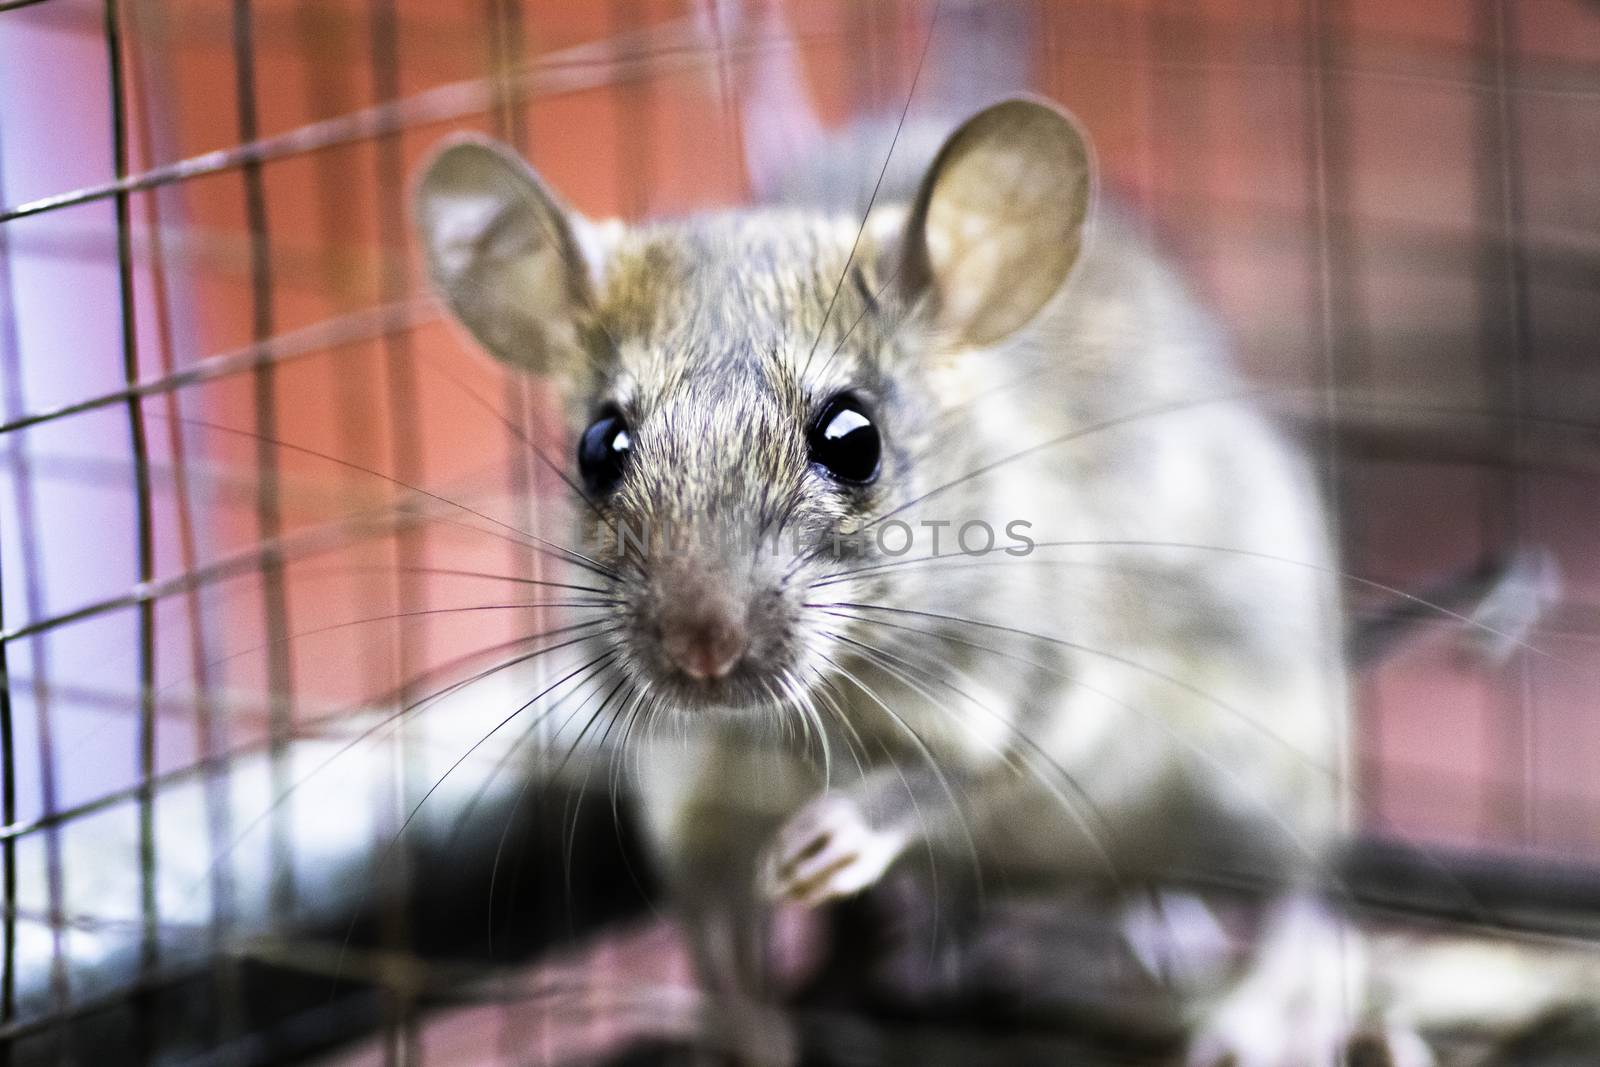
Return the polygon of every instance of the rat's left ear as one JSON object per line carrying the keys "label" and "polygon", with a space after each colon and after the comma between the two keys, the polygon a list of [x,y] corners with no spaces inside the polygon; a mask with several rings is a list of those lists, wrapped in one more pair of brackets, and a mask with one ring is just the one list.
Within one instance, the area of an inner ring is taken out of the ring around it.
{"label": "rat's left ear", "polygon": [[430,280],[457,317],[495,358],[544,374],[562,374],[580,363],[583,357],[583,324],[590,312],[591,280],[581,242],[589,227],[584,218],[565,208],[527,163],[499,144],[471,137],[454,140],[432,157],[415,189],[414,212]]}
{"label": "rat's left ear", "polygon": [[1061,288],[1080,253],[1094,186],[1092,152],[1077,122],[1055,107],[1028,99],[1014,99],[989,107],[968,120],[946,141],[922,183],[910,215],[901,254],[900,281],[908,298],[930,300],[936,322],[967,346],[995,344],[1029,322]]}

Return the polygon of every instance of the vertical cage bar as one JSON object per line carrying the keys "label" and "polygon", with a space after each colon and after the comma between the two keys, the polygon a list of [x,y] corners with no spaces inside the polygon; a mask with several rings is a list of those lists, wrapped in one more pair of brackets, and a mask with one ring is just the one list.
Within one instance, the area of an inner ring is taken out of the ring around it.
{"label": "vertical cage bar", "polygon": [[[42,634],[28,640],[31,695],[35,717],[40,800],[43,812],[46,889],[49,902],[47,920],[51,938],[50,994],[57,1016],[50,1029],[64,1058],[66,1033],[62,1025],[68,1003],[69,989],[64,940],[64,873],[58,821],[58,791],[53,754],[55,733],[45,642]],[[21,562],[25,615],[30,622],[45,619],[47,603],[42,558],[36,537],[37,525],[32,467],[22,431],[6,433],[6,457],[11,465],[15,524]],[[0,223],[0,328],[0,408],[12,420],[25,409],[24,382],[8,238],[10,232]],[[0,198],[4,195],[4,174],[0,171]],[[8,908],[8,917],[15,919],[14,910]],[[7,835],[8,845],[17,838]],[[8,673],[6,689],[10,697]]]}
{"label": "vertical cage bar", "polygon": [[[529,155],[525,113],[514,87],[514,71],[523,41],[520,6],[516,0],[487,0],[484,12],[489,41],[488,56],[496,93],[494,120],[495,133],[525,158]],[[513,525],[523,526],[532,519],[531,494],[533,481],[532,460],[517,434],[532,435],[529,416],[530,398],[527,374],[499,365],[506,422],[502,436],[509,453],[507,491],[519,510]],[[507,545],[509,573],[521,578],[537,578],[530,563],[533,553],[513,542]],[[542,613],[535,607],[526,610],[530,624],[538,629]]]}
{"label": "vertical cage bar", "polygon": [[[141,972],[151,974],[159,962],[155,827],[152,782],[155,772],[155,655],[154,600],[142,597],[138,605],[139,765],[140,785],[139,802],[140,911],[143,918]],[[139,397],[130,397],[127,405],[134,476],[138,580],[143,586],[154,578],[154,523],[149,450]],[[116,220],[118,279],[123,370],[126,383],[131,387],[139,381],[129,193],[120,191],[114,198]],[[122,43],[118,0],[104,0],[104,30],[110,88],[110,110],[114,169],[118,180],[130,173],[122,60]],[[146,1013],[140,1011],[137,1031],[145,1042],[145,1053],[150,1050]]]}
{"label": "vertical cage bar", "polygon": [[[1212,26],[1203,14],[1196,16],[1186,0],[1157,0],[1150,8],[1147,31],[1156,86],[1151,95],[1152,139],[1157,146],[1167,146],[1156,172],[1161,176],[1151,185],[1152,201],[1161,216],[1170,218],[1174,207],[1181,216],[1181,229],[1187,243],[1201,257],[1210,261],[1216,252],[1214,227],[1210,219],[1211,204],[1195,197],[1198,190],[1209,196],[1206,169],[1211,160],[1210,99],[1212,71]],[[1185,79],[1175,92],[1171,81]]]}
{"label": "vertical cage bar", "polygon": [[[655,153],[653,96],[649,80],[651,76],[647,71],[621,74],[617,87],[619,160],[627,179],[623,186],[623,210],[629,222],[647,217],[655,167]],[[612,31],[619,38],[642,24],[639,0],[613,0],[609,12]]]}
{"label": "vertical cage bar", "polygon": [[[3,958],[0,962],[0,1025],[11,1024],[16,1016],[16,943],[17,895],[16,840],[8,836],[0,846],[0,877],[3,881],[4,913],[0,918],[4,939]],[[16,758],[8,643],[0,638],[0,765],[0,819],[8,827],[16,823]],[[8,235],[5,227],[0,224],[0,353],[16,351],[18,342],[12,299]],[[6,628],[3,562],[4,553],[0,550],[0,632]],[[0,1065],[8,1066],[12,1060],[10,1040],[0,1040]],[[4,543],[9,521],[7,510],[0,508],[0,546]],[[9,406],[0,396],[0,413],[8,413]],[[4,188],[3,171],[0,167],[0,192]],[[0,358],[0,363],[10,363],[9,359]]]}
{"label": "vertical cage bar", "polygon": [[[293,693],[284,562],[275,550],[262,553],[260,572],[268,651],[268,696],[273,796],[282,798],[292,789],[286,749],[292,725]],[[282,524],[276,445],[277,430],[276,377],[272,364],[264,362],[252,372],[257,489],[256,514],[260,542],[271,545],[280,537]],[[274,326],[273,280],[268,216],[261,162],[249,159],[241,166],[249,235],[253,341],[261,343],[271,338]],[[247,145],[257,141],[258,131],[253,14],[250,0],[234,0],[232,8],[232,47],[236,84],[239,143]],[[290,813],[282,803],[273,805],[270,827],[273,862],[270,896],[275,915],[287,916],[295,906]]]}
{"label": "vertical cage bar", "polygon": [[[204,765],[204,800],[210,895],[208,935],[218,993],[210,1037],[218,1047],[237,1033],[242,1013],[237,963],[225,949],[226,932],[234,919],[234,884],[229,864],[220,862],[231,840],[230,771],[220,758],[226,749],[214,685],[214,672],[208,651],[207,622],[202,588],[192,587],[181,594],[188,625],[188,661],[193,684],[195,760]],[[140,120],[134,129],[142,162],[152,164],[171,140],[158,135],[157,101],[173,106],[155,86],[162,85],[162,61],[170,61],[169,27],[162,12],[147,15],[157,29],[140,23],[141,9],[133,7],[124,26],[124,38],[131,32],[137,39],[128,56],[128,90]],[[199,564],[195,496],[188,471],[189,437],[183,415],[183,395],[172,389],[160,396],[160,418],[165,424],[178,564],[182,573],[192,573]],[[150,306],[155,332],[159,375],[170,376],[177,370],[177,346],[172,297],[183,290],[168,283],[167,240],[162,228],[162,197],[180,192],[170,187],[146,192],[144,222],[151,243],[145,267],[150,281]]]}
{"label": "vertical cage bar", "polygon": [[[531,416],[540,410],[530,376],[498,363],[505,414],[502,437],[508,453],[507,490],[517,509],[512,525],[542,533],[533,503],[541,472],[526,441],[538,440],[539,421]],[[496,134],[510,143],[521,156],[532,159],[525,102],[516,90],[515,75],[521,64],[525,39],[521,0],[488,0],[485,11],[490,30],[489,51],[498,97],[495,119]],[[512,539],[506,545],[508,574],[537,582],[546,578],[543,556]],[[547,878],[539,878],[525,900],[534,914],[556,914],[561,903]],[[543,608],[531,607],[516,613],[525,619],[528,633],[542,633],[547,625],[547,614]],[[548,743],[541,716],[535,716],[534,746],[541,752]],[[545,799],[542,789],[533,798],[535,821],[545,816]],[[538,667],[535,692],[544,687],[544,658],[533,661]],[[489,905],[491,928],[494,914],[492,898]]]}
{"label": "vertical cage bar", "polygon": [[[1487,90],[1477,94],[1475,140],[1475,207],[1478,249],[1476,275],[1484,380],[1492,391],[1491,406],[1509,408],[1510,418],[1497,420],[1508,463],[1498,470],[1486,471],[1481,520],[1486,545],[1515,552],[1523,542],[1527,497],[1522,462],[1526,455],[1524,422],[1529,329],[1522,219],[1521,158],[1510,67],[1516,48],[1513,23],[1504,0],[1476,0],[1472,13],[1479,79]],[[1523,845],[1534,843],[1537,833],[1535,703],[1530,666],[1524,650],[1515,647],[1493,691],[1499,709],[1496,747],[1509,761],[1514,758],[1519,780],[1516,786],[1490,782],[1486,832],[1515,835]]]}
{"label": "vertical cage bar", "polygon": [[[401,134],[391,130],[376,137],[375,154],[378,225],[379,300],[386,305],[402,299],[407,285],[403,264],[407,215],[400,199],[406,186]],[[389,331],[383,335],[384,368],[388,382],[391,460],[396,477],[410,481],[421,477],[423,446],[416,379],[416,361],[408,331]],[[382,935],[393,949],[405,950],[413,937],[412,854],[402,838],[414,757],[402,727],[394,732],[397,816],[391,859],[393,866],[392,886],[386,887]],[[413,582],[426,560],[415,530],[401,529],[395,536],[396,675],[401,681],[395,692],[396,705],[404,709],[412,703],[411,665],[419,661],[406,620],[419,606]],[[372,102],[379,107],[399,98],[399,17],[394,0],[369,0],[368,19]],[[384,992],[389,1035],[385,1047],[386,1064],[418,1064],[420,1047],[412,995],[397,987]]]}
{"label": "vertical cage bar", "polygon": [[[1364,328],[1355,279],[1361,268],[1353,234],[1357,221],[1352,205],[1349,159],[1349,127],[1344,114],[1340,66],[1344,31],[1338,22],[1341,0],[1308,0],[1302,10],[1306,77],[1305,94],[1308,133],[1306,168],[1312,237],[1309,247],[1308,319],[1317,331],[1318,362],[1313,374],[1314,387],[1321,393],[1320,412],[1326,423],[1319,445],[1330,538],[1345,558],[1359,564],[1361,529],[1351,529],[1352,501],[1357,496],[1353,466],[1342,461],[1341,391],[1358,380],[1364,369]],[[1351,825],[1377,813],[1363,809],[1383,793],[1382,761],[1365,759],[1360,734],[1372,728],[1377,719],[1364,713],[1370,702],[1357,681],[1351,680],[1350,728],[1340,733],[1342,775],[1338,802]]]}
{"label": "vertical cage bar", "polygon": [[[16,841],[8,837],[0,846],[0,862],[3,866],[4,915],[0,919],[0,929],[4,932],[3,958],[0,962],[0,1026],[14,1021],[16,1006],[16,918],[17,900]],[[0,760],[3,776],[0,780],[0,817],[7,826],[16,821],[15,757],[12,703],[7,648],[5,642],[0,642]],[[0,1040],[0,1064],[10,1064],[11,1042]],[[5,627],[4,594],[0,591],[0,628]],[[6,535],[6,523],[0,516],[0,539]],[[3,585],[3,571],[0,571],[0,585]]]}
{"label": "vertical cage bar", "polygon": [[527,105],[516,88],[516,72],[520,69],[525,39],[522,8],[519,0],[486,0],[484,16],[488,31],[490,74],[495,87],[494,122],[497,134],[525,155],[528,149]]}

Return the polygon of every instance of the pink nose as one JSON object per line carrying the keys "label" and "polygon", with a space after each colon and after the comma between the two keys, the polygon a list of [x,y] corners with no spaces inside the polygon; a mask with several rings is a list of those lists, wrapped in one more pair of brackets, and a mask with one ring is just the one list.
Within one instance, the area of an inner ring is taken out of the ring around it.
{"label": "pink nose", "polygon": [[663,647],[669,657],[689,677],[699,681],[718,680],[731,672],[747,648],[745,628],[723,614],[711,612],[668,623],[664,628]]}

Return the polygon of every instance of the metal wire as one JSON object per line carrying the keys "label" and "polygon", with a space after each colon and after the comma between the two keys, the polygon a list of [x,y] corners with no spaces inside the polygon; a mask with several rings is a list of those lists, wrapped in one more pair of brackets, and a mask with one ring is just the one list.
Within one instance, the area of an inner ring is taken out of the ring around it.
{"label": "metal wire", "polygon": [[[387,333],[382,340],[384,376],[394,424],[416,430],[391,434],[390,462],[401,477],[413,477],[421,468],[426,440],[418,393],[416,356],[407,332]],[[402,199],[408,186],[397,132],[378,137],[373,170],[379,192],[378,243],[383,248],[405,247],[407,214]],[[399,17],[393,0],[368,0],[369,48],[372,73],[371,94],[377,107],[401,98],[398,61]],[[399,888],[391,894],[382,923],[384,944],[393,951],[406,951],[414,941],[409,923],[414,901],[412,884],[417,859],[403,836],[390,859],[388,873]],[[384,1059],[389,1066],[415,1062],[420,1058],[414,1019],[416,1008],[413,997],[392,989],[384,1002],[388,1035]],[[401,532],[395,543],[397,565],[393,595],[399,613],[418,611],[423,605],[409,577],[426,559],[425,530]],[[394,637],[398,673],[405,678],[419,658],[413,633],[397,621]],[[379,299],[389,303],[401,299],[407,284],[399,262],[388,262],[379,275]],[[393,799],[393,826],[386,826],[389,835],[396,834],[414,800],[404,789]],[[415,756],[404,745],[396,757],[409,768]],[[409,688],[402,687],[398,695],[402,706],[414,697]]]}
{"label": "metal wire", "polygon": [[[156,852],[154,798],[150,785],[155,773],[156,719],[153,695],[155,684],[155,642],[154,603],[146,599],[138,605],[138,682],[141,694],[138,750],[139,776],[143,785],[138,798],[139,825],[140,906],[145,920],[140,959],[141,972],[153,972],[159,965],[158,931],[160,919],[156,898]],[[127,405],[136,502],[137,580],[141,586],[154,579],[154,520],[146,430],[138,399],[130,397]],[[118,280],[124,378],[131,387],[139,378],[132,265],[129,194],[120,191],[115,197],[118,256]],[[120,179],[129,169],[128,124],[124,96],[123,49],[117,0],[105,0],[105,36],[113,145],[113,168]],[[140,1005],[139,1048],[141,1057],[148,1058],[155,1044],[147,1025],[150,1015],[148,1003]]]}
{"label": "metal wire", "polygon": [[[3,929],[3,958],[0,962],[0,1025],[9,1025],[16,1015],[16,939],[17,861],[15,840],[6,839],[0,846],[0,856],[4,914],[0,919]],[[16,769],[17,765],[8,642],[0,641],[0,710],[0,762],[6,770],[0,781],[0,821],[9,826],[17,820]],[[7,232],[0,228],[0,356],[0,368],[10,367],[12,361],[9,355],[19,349],[12,299],[12,288]],[[6,616],[4,563],[0,560],[0,628]],[[0,538],[7,536],[9,523],[0,515]],[[8,380],[5,401],[9,409],[12,390]],[[4,172],[0,168],[0,190],[4,190]],[[9,1065],[11,1057],[8,1048],[2,1061]]]}
{"label": "metal wire", "polygon": [[[94,182],[11,200],[0,168],[0,437],[12,498],[0,513],[0,860],[4,895],[0,1049],[9,1060],[30,1040],[52,1041],[47,1059],[72,1056],[70,1023],[131,1004],[137,1057],[159,1054],[164,997],[204,969],[214,1018],[194,1054],[251,1063],[273,1053],[249,993],[268,954],[244,951],[248,886],[225,861],[246,829],[233,805],[258,765],[280,801],[299,788],[298,741],[336,737],[351,711],[423,706],[456,678],[436,662],[437,562],[468,517],[449,507],[426,476],[449,445],[430,386],[434,372],[490,374],[432,361],[437,310],[413,291],[405,193],[418,150],[446,125],[483,125],[541,164],[591,150],[615,173],[570,192],[632,219],[657,212],[692,152],[738,152],[739,68],[788,48],[854,49],[829,98],[851,116],[900,105],[927,6],[790,3],[790,34],[708,36],[702,10],[656,22],[636,0],[604,4],[572,45],[574,29],[522,0],[492,0],[435,26],[391,0],[265,14],[244,0],[158,32],[173,10],[106,1],[90,20],[83,5],[0,0],[0,17],[94,36],[105,46],[110,172]],[[1534,17],[1503,0],[1460,0],[1455,36],[1371,28],[1348,0],[1300,0],[1248,17],[1172,0],[1136,5],[1037,2],[1027,15],[1039,29],[1030,78],[1075,106],[1074,85],[1111,130],[1117,177],[1199,267],[1260,252],[1295,261],[1293,280],[1265,301],[1290,321],[1257,325],[1241,299],[1234,328],[1257,357],[1281,344],[1318,396],[1316,453],[1353,571],[1383,573],[1394,562],[1378,500],[1461,464],[1459,458],[1357,456],[1359,398],[1396,369],[1384,278],[1433,274],[1470,292],[1474,357],[1453,364],[1491,403],[1453,406],[1459,424],[1475,411],[1494,463],[1474,464],[1458,517],[1487,552],[1549,538],[1539,477],[1593,478],[1596,470],[1547,447],[1551,438],[1588,448],[1599,425],[1580,394],[1563,407],[1539,300],[1555,292],[1593,314],[1600,236],[1572,217],[1564,240],[1534,226],[1535,106],[1600,102],[1600,68],[1590,58],[1534,54],[1524,31]],[[1474,720],[1497,766],[1456,771],[1404,765],[1383,739],[1406,720],[1381,676],[1363,686],[1362,785],[1374,830],[1424,838],[1429,816],[1405,824],[1404,795],[1460,800],[1481,843],[1539,848],[1562,842],[1550,810],[1600,805],[1599,797],[1547,767],[1551,731],[1582,731],[1548,694],[1544,667],[1516,651]],[[44,401],[25,372],[53,354],[26,349],[14,267],[29,255],[115,268],[120,375]],[[1461,177],[1471,201],[1463,219],[1372,221],[1365,185],[1392,164],[1373,149],[1362,94],[1377,88],[1465,102]],[[62,835],[128,811],[137,823],[137,961],[124,988],[99,997],[70,970],[71,939],[98,919],[69,913],[73,877]],[[387,960],[423,960],[439,906],[426,877],[434,843],[398,837],[433,754],[407,734],[394,744],[399,770],[373,787],[370,851],[384,853],[384,893],[365,950]],[[52,597],[49,492],[86,483],[126,487],[135,574],[71,606]],[[482,480],[511,501],[515,519],[492,546],[503,580],[546,581],[556,572],[528,547],[538,505],[552,495],[529,447],[551,424],[551,399],[528,379],[494,370],[503,457]],[[313,556],[345,580],[341,552],[367,566],[358,598],[394,613],[355,645],[357,702],[319,699],[317,654],[295,644],[296,621],[326,610],[335,595],[307,581]],[[193,785],[205,792],[210,906],[203,963],[174,949],[163,799]],[[384,1031],[386,1062],[421,1062],[423,991],[380,976],[290,1015],[307,1033],[343,1035],[340,1012]],[[70,797],[60,782],[74,727],[87,707],[134,716],[129,781]],[[1240,115],[1237,86],[1252,78],[1281,89],[1269,122],[1298,136],[1273,155],[1282,168],[1269,195],[1223,181]],[[156,88],[151,71],[206,49],[231,73],[231,142],[215,148],[184,133],[184,81]],[[289,801],[267,808],[271,926],[293,931],[317,905],[296,837],[305,812]],[[136,656],[124,689],[70,675],[50,654],[82,624],[131,617]],[[322,454],[295,439],[311,422],[291,388],[321,373],[341,413],[329,466],[345,465],[334,493],[301,494],[293,464]],[[547,878],[517,889],[529,854],[473,927],[553,938],[571,901]],[[40,433],[86,425],[94,412],[126,418],[112,458],[41,456]],[[177,329],[169,304],[215,282],[217,315],[238,313],[246,329]],[[535,138],[549,114],[602,96],[616,116],[608,131]],[[1579,586],[1541,633],[1591,642],[1600,632],[1600,606]],[[249,457],[233,476],[191,408],[225,407]],[[236,629],[263,637],[260,679],[217,660],[216,634]],[[18,952],[31,923],[49,932],[43,999]],[[38,841],[48,914],[30,915],[19,880]],[[704,141],[685,150],[674,114],[687,98],[706,110]],[[525,823],[559,837],[567,803],[536,795]],[[468,59],[419,71],[412,45],[431,36]],[[286,119],[277,85],[298,61],[306,84]],[[1096,97],[1095,71],[1111,71],[1134,104]],[[534,604],[520,606],[523,632],[544,633],[556,616]],[[160,683],[175,660],[193,677],[180,695]],[[265,737],[248,737],[244,709],[265,711]],[[1564,842],[1600,865],[1600,841]],[[106,205],[112,229],[73,212]],[[270,967],[293,970],[292,950]]]}
{"label": "metal wire", "polygon": [[[494,90],[488,79],[480,78],[440,86],[406,98],[251,141],[96,185],[0,209],[0,224],[16,220],[221,172],[255,166],[302,154],[370,140],[413,127],[472,117],[488,111],[494,104]],[[519,96],[547,96],[606,86],[645,73],[662,74],[712,63],[687,21],[645,34],[630,34],[599,44],[580,45],[541,60],[517,78]],[[767,46],[789,47],[789,41],[767,42],[756,40],[734,48],[735,55]]]}

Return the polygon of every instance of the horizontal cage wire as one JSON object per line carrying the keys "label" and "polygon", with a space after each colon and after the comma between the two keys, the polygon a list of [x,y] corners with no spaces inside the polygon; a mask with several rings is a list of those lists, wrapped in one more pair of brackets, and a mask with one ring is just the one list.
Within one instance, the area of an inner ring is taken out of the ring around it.
{"label": "horizontal cage wire", "polygon": [[[1509,559],[1542,599],[1532,628],[1473,643],[1434,614],[1356,679],[1354,892],[1383,923],[1489,922],[1506,937],[1594,938],[1600,889],[1600,551],[1600,382],[1592,352],[1600,321],[1600,6],[1580,0],[1447,0],[1412,6],[1365,0],[1040,0],[986,6],[971,0],[615,0],[601,5],[395,0],[0,0],[0,835],[5,899],[0,1031],[7,1062],[590,1062],[623,1052],[649,1024],[679,1037],[693,1017],[691,966],[626,803],[626,705],[589,649],[602,592],[573,551],[569,453],[559,386],[489,361],[449,324],[423,281],[409,200],[418,169],[446,134],[471,130],[511,145],[587,218],[654,219],[753,203],[763,182],[763,153],[800,132],[1024,88],[1071,108],[1095,141],[1105,187],[1170,251],[1311,454],[1334,511],[1352,618],[1376,616],[1397,596],[1428,604],[1451,575]],[[757,87],[777,69],[796,71],[812,114],[786,129],[752,126]],[[979,1037],[950,1038],[950,1062],[991,1062]]]}

